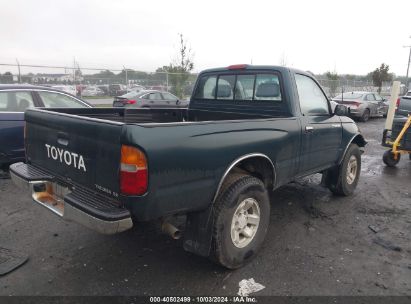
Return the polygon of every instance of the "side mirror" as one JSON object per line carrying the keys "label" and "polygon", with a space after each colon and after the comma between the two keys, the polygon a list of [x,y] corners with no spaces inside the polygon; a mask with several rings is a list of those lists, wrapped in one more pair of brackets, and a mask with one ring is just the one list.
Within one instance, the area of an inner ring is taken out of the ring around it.
{"label": "side mirror", "polygon": [[337,105],[336,106],[334,112],[335,115],[340,116],[347,116],[351,113],[350,112],[349,108],[344,105],[339,104]]}
{"label": "side mirror", "polygon": [[180,102],[181,101],[177,99],[176,101],[176,105],[178,105]]}

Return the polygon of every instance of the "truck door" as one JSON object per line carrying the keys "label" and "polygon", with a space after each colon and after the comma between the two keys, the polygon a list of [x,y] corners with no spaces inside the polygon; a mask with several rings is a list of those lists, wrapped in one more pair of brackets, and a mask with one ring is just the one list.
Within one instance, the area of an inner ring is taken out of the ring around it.
{"label": "truck door", "polygon": [[161,94],[160,92],[154,92],[149,94],[148,99],[149,100],[148,105],[150,107],[160,107],[160,108],[169,106],[170,102],[170,101],[164,99]]}
{"label": "truck door", "polygon": [[330,113],[330,109],[328,100],[318,84],[311,78],[305,75],[295,74],[295,78],[302,116],[301,117],[302,134],[301,138],[302,142],[301,147],[299,173],[310,173],[317,172],[325,168],[329,167],[337,161],[340,150],[342,135],[342,130],[341,121],[339,117]]}
{"label": "truck door", "polygon": [[374,94],[368,94],[365,96],[365,100],[368,102],[368,106],[370,110],[370,116],[375,116],[377,113],[378,107],[378,103],[375,98]]}

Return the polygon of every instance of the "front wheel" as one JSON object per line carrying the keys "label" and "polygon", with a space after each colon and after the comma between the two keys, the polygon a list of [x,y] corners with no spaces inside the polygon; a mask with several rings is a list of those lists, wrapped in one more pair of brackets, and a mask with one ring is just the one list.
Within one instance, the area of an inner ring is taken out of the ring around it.
{"label": "front wheel", "polygon": [[261,180],[255,177],[247,175],[243,175],[234,179],[231,184],[223,188],[223,192],[219,195],[215,204],[213,238],[213,242],[212,251],[210,257],[213,261],[229,269],[235,269],[242,266],[253,258],[259,250],[265,238],[269,224],[270,208],[269,198],[267,190]]}
{"label": "front wheel", "polygon": [[351,195],[354,191],[358,183],[361,169],[361,153],[359,147],[355,144],[350,144],[343,159],[341,164],[337,167],[331,168],[325,172],[323,177],[326,185],[334,194],[339,195],[346,196]]}
{"label": "front wheel", "polygon": [[365,109],[365,110],[362,116],[361,117],[361,121],[363,122],[367,122],[369,120],[370,116],[370,111],[369,109]]}

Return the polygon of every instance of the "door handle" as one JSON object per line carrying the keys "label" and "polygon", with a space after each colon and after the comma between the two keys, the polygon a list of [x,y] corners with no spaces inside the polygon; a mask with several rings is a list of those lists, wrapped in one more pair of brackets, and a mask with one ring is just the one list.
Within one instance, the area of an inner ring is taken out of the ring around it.
{"label": "door handle", "polygon": [[305,129],[306,132],[313,132],[314,128],[315,127],[310,126],[306,126]]}

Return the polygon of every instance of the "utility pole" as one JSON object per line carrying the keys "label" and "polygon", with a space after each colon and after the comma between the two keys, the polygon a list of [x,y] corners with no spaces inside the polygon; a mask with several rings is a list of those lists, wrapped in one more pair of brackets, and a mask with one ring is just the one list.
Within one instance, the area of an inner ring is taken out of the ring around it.
{"label": "utility pole", "polygon": [[128,92],[128,77],[127,70],[123,64],[124,72],[125,70],[125,75],[126,89]]}
{"label": "utility pole", "polygon": [[[18,75],[19,73],[18,79],[18,83],[21,83],[21,76],[20,65],[18,60],[16,57],[16,60],[18,68]],[[408,72],[407,73],[408,75]]]}
{"label": "utility pole", "polygon": [[75,57],[73,57],[73,82],[74,84],[76,79],[75,74],[75,66],[76,64]]}
{"label": "utility pole", "polygon": [[[409,55],[407,68],[406,77],[406,83],[405,83],[407,91],[409,90],[408,83],[409,70],[410,66],[411,56],[411,46],[405,46],[403,47],[408,47],[409,49]],[[411,36],[410,37],[411,39]]]}
{"label": "utility pole", "polygon": [[[408,81],[409,71],[411,59],[411,45],[407,45],[409,46],[403,46],[403,48],[409,48],[409,55],[407,68],[405,84],[407,92],[409,90],[408,83],[409,83]],[[411,38],[411,36],[408,37]]]}

